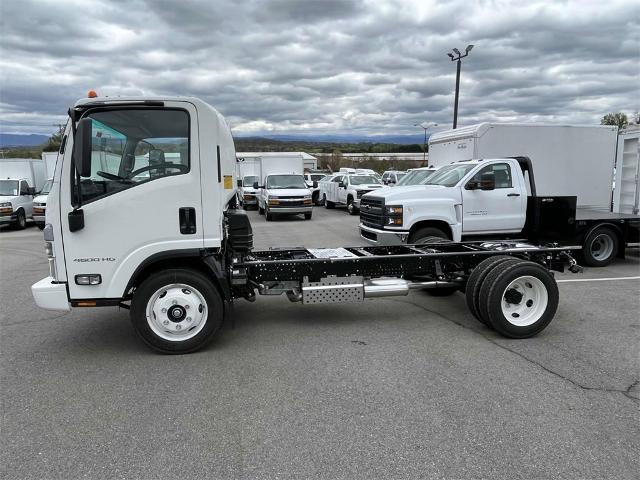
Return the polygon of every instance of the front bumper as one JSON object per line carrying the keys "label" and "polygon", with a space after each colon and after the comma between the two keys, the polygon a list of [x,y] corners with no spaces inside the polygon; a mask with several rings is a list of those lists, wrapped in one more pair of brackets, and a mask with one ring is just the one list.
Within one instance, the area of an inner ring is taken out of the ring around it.
{"label": "front bumper", "polygon": [[33,219],[36,224],[44,224],[45,222],[45,215],[35,215],[34,214]]}
{"label": "front bumper", "polygon": [[393,231],[377,229],[360,224],[360,237],[369,243],[377,245],[399,245],[406,244],[409,235],[409,231]]}
{"label": "front bumper", "polygon": [[10,215],[4,215],[0,216],[0,224],[7,224],[14,223],[17,219],[17,217],[15,213],[14,213]]}
{"label": "front bumper", "polygon": [[32,285],[32,292],[36,305],[41,308],[49,310],[70,311],[69,301],[67,296],[66,283],[54,283],[53,277],[47,277]]}
{"label": "front bumper", "polygon": [[243,199],[243,204],[246,205],[256,205],[258,204],[257,197],[255,196],[244,196]]}
{"label": "front bumper", "polygon": [[300,214],[305,213],[311,213],[313,210],[313,206],[298,206],[294,207],[272,206],[268,206],[268,211],[272,213]]}

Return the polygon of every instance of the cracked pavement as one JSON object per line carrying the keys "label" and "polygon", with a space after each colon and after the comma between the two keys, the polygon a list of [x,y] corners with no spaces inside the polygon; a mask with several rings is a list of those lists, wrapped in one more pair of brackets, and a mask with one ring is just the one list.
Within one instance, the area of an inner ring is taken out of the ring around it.
{"label": "cracked pavement", "polygon": [[[409,296],[369,300],[362,304],[308,305],[291,304],[285,297],[259,297],[255,303],[235,303],[236,328],[227,327],[206,350],[188,356],[160,356],[148,351],[135,337],[126,312],[113,308],[77,310],[64,314],[39,310],[32,302],[29,286],[47,273],[41,231],[31,227],[21,232],[0,229],[0,282],[2,289],[0,352],[2,404],[0,475],[4,478],[364,478],[638,478],[640,451],[640,280],[560,283],[560,305],[553,323],[537,337],[525,340],[504,339],[475,320],[467,310],[461,295],[440,299],[415,290]],[[357,231],[357,219],[340,210],[315,209],[313,221],[284,219],[269,223],[251,211],[256,248],[275,246],[345,246],[362,244]],[[602,269],[588,269],[582,275],[558,274],[560,279],[637,276],[640,272],[638,251],[628,250],[629,258]]]}

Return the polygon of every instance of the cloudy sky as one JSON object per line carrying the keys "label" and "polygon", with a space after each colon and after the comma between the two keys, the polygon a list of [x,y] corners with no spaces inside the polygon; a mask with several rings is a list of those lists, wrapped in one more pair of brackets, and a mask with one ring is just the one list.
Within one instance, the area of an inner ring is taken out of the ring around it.
{"label": "cloudy sky", "polygon": [[374,134],[416,133],[415,123],[430,121],[449,126],[452,120],[455,65],[445,54],[453,47],[476,46],[463,62],[459,119],[459,125],[488,121],[537,121],[596,124],[602,115],[613,110],[631,113],[640,108],[640,5],[637,0],[528,1],[330,0],[197,1],[181,0],[0,0],[0,132],[51,133],[53,124],[64,122],[66,109],[91,88],[103,95],[192,95],[206,99],[226,116],[236,134],[265,133],[329,133]]}

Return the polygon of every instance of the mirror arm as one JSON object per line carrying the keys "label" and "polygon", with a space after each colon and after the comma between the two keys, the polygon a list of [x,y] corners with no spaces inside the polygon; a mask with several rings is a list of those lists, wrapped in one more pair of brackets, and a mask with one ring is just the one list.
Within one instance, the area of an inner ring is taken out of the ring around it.
{"label": "mirror arm", "polygon": [[71,119],[72,137],[74,141],[74,148],[71,152],[72,162],[71,166],[74,170],[75,175],[74,175],[76,191],[76,197],[73,205],[74,211],[80,209],[82,206],[82,195],[80,177],[79,173],[75,167],[75,163],[73,151],[75,149],[76,133],[76,123],[75,112],[70,107],[68,114]]}

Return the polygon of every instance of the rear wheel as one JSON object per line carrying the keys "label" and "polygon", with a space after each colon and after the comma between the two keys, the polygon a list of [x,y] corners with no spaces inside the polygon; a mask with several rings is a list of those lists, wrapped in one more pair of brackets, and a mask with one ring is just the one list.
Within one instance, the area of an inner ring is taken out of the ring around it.
{"label": "rear wheel", "polygon": [[479,263],[474,269],[468,279],[465,291],[466,301],[468,307],[470,311],[477,320],[484,324],[488,324],[486,320],[482,318],[479,308],[480,298],[480,290],[484,280],[493,268],[502,263],[509,260],[515,260],[512,256],[501,255],[488,258]]}
{"label": "rear wheel", "polygon": [[319,198],[319,192],[313,192],[312,195],[312,200],[313,204],[317,206],[320,205]]}
{"label": "rear wheel", "polygon": [[335,203],[330,201],[326,200],[326,195],[324,198],[324,204],[326,209],[334,209],[335,207]]}
{"label": "rear wheel", "polygon": [[411,234],[408,241],[409,244],[421,244],[434,243],[433,239],[436,238],[449,241],[448,235],[440,229],[435,227],[425,227],[418,230]]}
{"label": "rear wheel", "polygon": [[618,237],[612,229],[605,227],[598,227],[591,231],[587,236],[584,242],[582,252],[582,257],[586,265],[594,267],[602,267],[611,263],[614,259],[618,252],[618,248],[619,242]]}
{"label": "rear wheel", "polygon": [[559,297],[558,287],[554,278],[548,270],[539,264],[528,261],[516,261],[514,262],[504,262],[496,266],[483,281],[480,294],[480,308],[483,315],[491,326],[502,335],[511,338],[527,338],[535,335],[542,331],[552,320],[558,307]]}
{"label": "rear wheel", "polygon": [[193,270],[173,269],[151,275],[136,289],[131,305],[130,316],[134,329],[146,344],[157,351],[170,354],[190,353],[200,349],[210,341],[222,325],[224,310],[223,303],[219,293],[211,281],[201,273]]}

